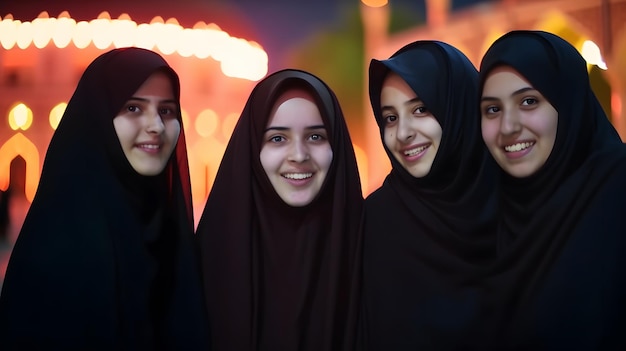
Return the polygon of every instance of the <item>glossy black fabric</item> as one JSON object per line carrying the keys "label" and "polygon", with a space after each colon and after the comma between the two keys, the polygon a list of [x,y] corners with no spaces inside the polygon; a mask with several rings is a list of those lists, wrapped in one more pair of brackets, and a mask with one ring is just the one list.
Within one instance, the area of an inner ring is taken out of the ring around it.
{"label": "glossy black fabric", "polygon": [[[223,158],[197,230],[200,239],[205,288],[211,324],[212,347],[217,350],[351,350],[356,324],[356,305],[360,260],[359,250],[360,244],[359,224],[362,213],[362,196],[355,155],[341,109],[333,92],[319,79],[308,73],[296,70],[281,70],[260,81],[252,92],[236,126]],[[283,202],[274,190],[260,162],[260,154],[264,133],[274,102],[283,92],[292,87],[306,88],[315,98],[327,130],[333,154],[333,160],[321,191],[311,204],[303,207],[292,207]]]}
{"label": "glossy black fabric", "polygon": [[623,208],[626,201],[626,149],[598,102],[590,87],[586,63],[574,47],[559,37],[546,32],[514,31],[498,39],[485,54],[480,68],[481,88],[490,70],[501,65],[511,66],[548,100],[558,113],[558,124],[555,145],[546,163],[534,175],[515,179],[502,171],[502,216],[498,233],[498,261],[488,270],[489,278],[481,277],[491,294],[485,308],[494,312],[491,336],[496,336],[497,348],[532,350],[574,349],[579,350],[626,350],[624,334],[626,327],[626,219]]}
{"label": "glossy black fabric", "polygon": [[124,155],[113,125],[113,120],[126,102],[153,72],[162,71],[170,76],[177,102],[181,93],[177,75],[157,53],[137,48],[114,49],[96,58],[84,72],[48,148],[38,189],[11,256],[0,300],[0,338],[3,350],[157,350],[183,350],[208,349],[208,321],[206,317],[198,265],[193,248],[193,227],[189,177],[184,135],[182,126],[177,146],[163,174],[152,177],[142,176],[135,172]]}
{"label": "glossy black fabric", "polygon": [[371,104],[383,138],[384,129],[380,99],[384,78],[392,71],[405,80],[441,125],[443,133],[440,146],[429,174],[417,179],[407,172],[385,146],[393,168],[383,185],[366,199],[364,241],[364,340],[366,348],[374,350],[430,350],[461,349],[478,315],[479,287],[467,283],[477,270],[495,258],[496,168],[481,139],[477,97],[478,75],[476,69],[460,51],[445,43],[434,41],[419,41],[407,45],[386,60],[372,60],[370,66],[369,88]]}

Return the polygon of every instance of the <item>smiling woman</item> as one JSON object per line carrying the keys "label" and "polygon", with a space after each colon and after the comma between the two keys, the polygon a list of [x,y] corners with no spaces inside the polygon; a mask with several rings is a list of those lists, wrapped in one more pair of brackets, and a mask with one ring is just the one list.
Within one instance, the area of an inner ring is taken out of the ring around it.
{"label": "smiling woman", "polygon": [[144,49],[126,48],[112,50],[96,58],[84,72],[49,145],[38,189],[11,255],[0,299],[0,338],[3,350],[48,349],[79,350],[91,349],[116,350],[152,350],[162,345],[164,349],[206,349],[208,328],[195,252],[192,248],[193,223],[186,149],[179,104],[179,77],[158,54]]}
{"label": "smiling woman", "polygon": [[343,115],[335,95],[321,80],[311,74],[296,70],[282,70],[261,80],[252,92],[229,142],[197,230],[201,245],[202,263],[210,321],[213,350],[352,350],[356,324],[360,263],[359,249],[362,196],[355,156]]}

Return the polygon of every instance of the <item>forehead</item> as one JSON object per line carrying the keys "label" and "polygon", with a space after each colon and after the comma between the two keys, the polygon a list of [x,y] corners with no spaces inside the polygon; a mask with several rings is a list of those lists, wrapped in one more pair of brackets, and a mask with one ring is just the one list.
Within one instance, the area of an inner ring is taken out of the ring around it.
{"label": "forehead", "polygon": [[404,79],[399,75],[391,71],[385,78],[382,85],[381,94],[381,101],[383,105],[385,105],[384,101],[389,99],[398,98],[409,99],[413,99],[417,97],[417,95]]}
{"label": "forehead", "polygon": [[514,89],[516,90],[523,87],[533,87],[528,80],[516,70],[509,66],[498,66],[491,70],[487,75],[483,89],[483,95],[501,95],[506,93],[510,93],[510,90]]}
{"label": "forehead", "polygon": [[170,78],[165,72],[157,71],[149,76],[137,90],[134,95],[158,96],[173,99],[173,91],[172,82]]}
{"label": "forehead", "polygon": [[279,125],[285,127],[291,127],[317,125],[324,125],[319,109],[312,95],[304,89],[290,89],[281,94],[274,104],[274,106],[268,120],[268,125]]}

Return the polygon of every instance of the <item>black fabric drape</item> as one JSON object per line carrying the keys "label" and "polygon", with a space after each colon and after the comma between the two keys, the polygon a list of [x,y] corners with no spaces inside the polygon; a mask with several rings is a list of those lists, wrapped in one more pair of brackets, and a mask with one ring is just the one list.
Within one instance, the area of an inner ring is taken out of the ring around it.
{"label": "black fabric drape", "polygon": [[490,293],[485,308],[494,312],[490,318],[493,328],[490,333],[495,337],[499,349],[545,350],[564,349],[589,350],[626,350],[624,333],[626,322],[626,220],[623,207],[626,202],[626,149],[601,107],[590,86],[586,62],[574,47],[554,34],[537,31],[513,31],[498,39],[485,54],[480,67],[480,87],[494,67],[505,65],[512,67],[543,95],[558,112],[558,123],[555,145],[545,164],[534,174],[524,178],[515,178],[503,172],[501,193],[502,211],[498,233],[498,260],[486,271],[488,276],[479,276]]}
{"label": "black fabric drape", "polygon": [[471,62],[458,50],[448,44],[436,41],[419,41],[407,45],[386,60],[372,60],[370,64],[369,90],[371,103],[383,140],[384,128],[380,97],[384,80],[389,72],[394,72],[404,79],[438,121],[443,131],[441,143],[430,172],[422,178],[412,177],[385,147],[393,168],[381,187],[366,199],[364,237],[364,313],[363,328],[365,348],[373,350],[459,350],[466,346],[480,314],[480,286],[468,283],[479,268],[495,259],[496,167],[482,142],[477,98],[478,74]]}
{"label": "black fabric drape", "polygon": [[162,70],[170,77],[175,98],[179,101],[180,87],[177,75],[157,53],[137,48],[113,49],[96,58],[84,72],[49,145],[38,189],[10,258],[0,301],[0,338],[3,350],[57,350],[179,350],[208,349],[208,322],[206,317],[198,264],[193,247],[193,220],[187,156],[182,125],[177,145],[163,173],[153,177],[142,176],[135,172],[124,155],[113,125],[113,120],[124,104],[152,73]]}
{"label": "black fabric drape", "polygon": [[[197,230],[201,244],[203,274],[211,325],[212,345],[215,350],[346,350],[351,348],[355,332],[360,263],[360,241],[359,226],[362,213],[362,196],[355,155],[341,109],[335,96],[328,86],[311,74],[296,70],[281,70],[260,81],[251,94],[236,126],[223,158]],[[328,132],[333,155],[331,166],[320,193],[310,205],[297,208],[286,205],[275,192],[260,162],[260,153],[264,132],[274,103],[281,93],[292,87],[306,88],[314,96]]]}

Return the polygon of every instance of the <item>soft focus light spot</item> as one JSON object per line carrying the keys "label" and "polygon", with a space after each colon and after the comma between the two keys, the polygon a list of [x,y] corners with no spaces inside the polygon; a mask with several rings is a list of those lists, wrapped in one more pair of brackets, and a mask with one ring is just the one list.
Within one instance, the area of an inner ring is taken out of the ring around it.
{"label": "soft focus light spot", "polygon": [[53,130],[56,130],[61,120],[67,106],[67,103],[63,102],[56,105],[56,106],[51,109],[49,116],[49,122]]}
{"label": "soft focus light spot", "polygon": [[596,65],[602,69],[606,71],[607,67],[601,54],[600,49],[593,41],[585,40],[582,46],[582,50],[581,54],[588,64]]}
{"label": "soft focus light spot", "polygon": [[32,111],[23,103],[18,103],[9,113],[9,124],[12,129],[15,130],[19,129],[26,130],[29,128],[32,123],[33,119]]}
{"label": "soft focus light spot", "polygon": [[196,131],[200,136],[204,137],[208,137],[214,134],[214,133],[217,128],[219,123],[219,119],[215,111],[209,109],[205,109],[200,113],[196,119],[195,123],[195,127]]}
{"label": "soft focus light spot", "polygon": [[136,22],[132,21],[127,14],[123,14],[118,19],[111,21],[111,26],[113,42],[114,46],[118,48],[123,47],[127,47],[131,46],[135,43],[135,39],[137,26]]}
{"label": "soft focus light spot", "polygon": [[92,30],[92,40],[95,46],[99,49],[103,50],[107,48],[112,44],[113,40],[113,35],[112,26],[109,14],[105,11],[106,12],[101,13],[98,18],[90,21],[90,25]]}
{"label": "soft focus light spot", "polygon": [[86,48],[90,44],[92,40],[91,29],[90,23],[85,21],[81,21],[77,23],[74,31],[72,40],[73,40],[75,46],[80,49]]}
{"label": "soft focus light spot", "polygon": [[222,123],[222,126],[221,130],[224,140],[229,140],[239,119],[239,114],[237,113],[231,113],[226,116],[226,117]]}
{"label": "soft focus light spot", "polygon": [[32,42],[33,36],[33,27],[31,22],[24,22],[18,24],[17,39],[16,44],[17,42],[18,47],[22,49],[26,49]]}
{"label": "soft focus light spot", "polygon": [[388,1],[386,0],[361,0],[362,3],[367,6],[374,7],[381,7],[387,5]]}
{"label": "soft focus light spot", "polygon": [[52,38],[52,35],[56,26],[56,18],[49,18],[48,13],[44,11],[32,22],[33,38],[33,43],[36,47],[40,49],[46,47]]}
{"label": "soft focus light spot", "polygon": [[[70,18],[68,13],[64,12],[58,18],[54,27],[52,31],[52,39],[55,45],[59,48],[64,48],[68,46],[72,39],[73,33],[76,27],[76,22],[74,19]],[[64,16],[65,13],[68,16]]]}
{"label": "soft focus light spot", "polygon": [[0,43],[5,50],[11,50],[16,43],[18,34],[18,27],[20,23],[19,21],[14,21],[11,17],[7,16],[0,22]]}
{"label": "soft focus light spot", "polygon": [[147,49],[152,50],[156,44],[156,37],[153,33],[153,28],[150,24],[142,23],[137,26],[135,37],[135,41],[134,45],[138,47]]}

